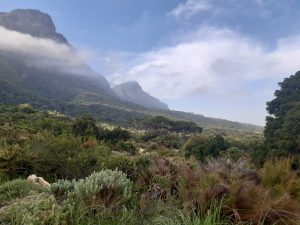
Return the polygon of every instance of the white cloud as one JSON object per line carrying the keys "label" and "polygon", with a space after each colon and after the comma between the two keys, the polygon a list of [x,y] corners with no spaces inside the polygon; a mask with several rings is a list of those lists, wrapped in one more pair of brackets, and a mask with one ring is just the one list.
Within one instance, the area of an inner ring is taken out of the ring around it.
{"label": "white cloud", "polygon": [[175,8],[170,12],[170,14],[176,17],[185,16],[189,17],[199,12],[204,11],[210,10],[212,7],[212,6],[208,1],[202,0],[186,0],[185,2],[181,3]]}
{"label": "white cloud", "polygon": [[73,48],[65,44],[61,44],[49,39],[37,38],[29,35],[6,29],[4,27],[0,27],[0,50],[4,51],[8,54],[14,54],[20,57],[30,66],[48,69],[55,69],[60,70],[63,72],[75,74],[86,74],[88,70],[81,59]]}
{"label": "white cloud", "polygon": [[277,46],[272,50],[265,49],[263,45],[228,29],[209,28],[204,28],[192,33],[184,40],[173,46],[160,49],[142,54],[128,70],[116,73],[111,79],[114,83],[118,83],[130,80],[135,80],[139,82],[147,92],[155,96],[161,98],[176,98],[187,95],[203,92],[211,92],[219,94],[239,92],[239,86],[245,84],[250,81],[261,80],[267,78],[281,78],[294,73],[300,69],[299,59],[300,57],[300,36],[279,40]]}

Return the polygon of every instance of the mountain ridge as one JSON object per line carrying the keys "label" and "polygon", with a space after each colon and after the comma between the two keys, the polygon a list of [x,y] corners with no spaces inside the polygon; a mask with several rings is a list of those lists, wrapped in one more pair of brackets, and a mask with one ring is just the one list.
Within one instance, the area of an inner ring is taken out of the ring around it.
{"label": "mountain ridge", "polygon": [[[228,121],[220,119],[214,119],[200,115],[163,109],[148,108],[123,100],[116,95],[106,78],[96,73],[82,61],[76,53],[76,51],[62,34],[56,32],[55,24],[49,15],[37,10],[14,10],[9,13],[0,13],[0,28],[6,26],[5,29],[0,30],[4,34],[13,30],[15,35],[29,35],[21,38],[33,42],[35,48],[38,41],[38,44],[50,44],[59,49],[63,46],[63,54],[66,49],[68,54],[61,61],[61,56],[54,59],[48,57],[48,52],[49,48],[37,49],[43,53],[40,58],[38,54],[33,57],[26,55],[26,48],[22,54],[10,51],[4,46],[0,46],[0,102],[6,104],[14,104],[29,103],[35,106],[45,109],[53,109],[73,115],[79,115],[83,113],[89,113],[94,115],[104,121],[130,125],[137,119],[144,117],[148,117],[160,115],[179,120],[189,120],[195,122],[203,127],[225,130],[248,131],[252,132],[263,129],[261,127]],[[44,60],[43,63],[48,67],[36,66],[31,60]],[[76,65],[71,64],[67,65],[69,58],[77,57]],[[66,67],[76,68],[70,71],[65,71]],[[74,74],[78,70],[80,70],[80,74]],[[40,21],[36,18],[45,18]],[[49,27],[45,29],[44,25]],[[12,42],[11,46],[15,47]]]}

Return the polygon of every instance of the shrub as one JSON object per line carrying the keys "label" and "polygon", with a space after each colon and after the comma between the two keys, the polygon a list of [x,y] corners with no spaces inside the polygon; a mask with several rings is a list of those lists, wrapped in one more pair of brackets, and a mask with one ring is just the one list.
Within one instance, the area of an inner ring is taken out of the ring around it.
{"label": "shrub", "polygon": [[289,158],[288,159],[284,159],[272,161],[267,161],[262,169],[261,168],[262,183],[266,188],[270,188],[272,193],[277,196],[287,193],[293,198],[300,200],[300,183],[299,170],[293,170],[293,165],[294,160]]}
{"label": "shrub", "polygon": [[94,148],[85,149],[85,148],[81,146],[81,142],[80,138],[72,137],[74,136],[62,135],[57,137],[50,135],[46,135],[41,137],[37,137],[32,144],[32,150],[35,152],[36,158],[33,163],[34,165],[34,173],[45,178],[46,180],[53,181],[56,179],[75,179],[82,178],[87,176],[94,171],[101,169],[101,161],[102,163],[101,154],[104,152],[109,152],[105,145],[100,145]]}
{"label": "shrub", "polygon": [[29,104],[23,103],[25,104],[22,104],[18,105],[18,110],[22,112],[30,114],[35,112],[35,111],[31,105]]}
{"label": "shrub", "polygon": [[114,144],[120,141],[126,141],[130,139],[131,137],[131,135],[129,131],[121,128],[122,127],[118,127],[111,130],[107,130],[107,129],[103,131],[99,138],[100,139],[105,141],[106,142],[112,143]]}
{"label": "shrub", "polygon": [[241,158],[247,154],[242,150],[236,147],[232,147],[228,149],[227,150],[227,151],[222,152],[222,157],[232,160],[234,162],[238,161]]}
{"label": "shrub", "polygon": [[179,149],[183,146],[184,142],[180,136],[178,134],[174,133],[168,133],[168,134],[161,136],[159,136],[151,140],[167,148]]}
{"label": "shrub", "polygon": [[24,177],[24,178],[33,173],[33,166],[34,168],[33,162],[35,158],[34,154],[33,153],[29,148],[28,146],[19,147],[21,146],[16,144],[16,145],[0,146],[0,169],[3,175],[8,178],[10,179],[14,179],[20,177]]}
{"label": "shrub", "polygon": [[74,189],[74,193],[77,198],[84,202],[88,205],[102,205],[106,206],[106,207],[119,201],[123,202],[131,197],[132,184],[130,180],[125,176],[127,175],[119,171],[106,170],[102,170],[102,171],[92,174],[88,177],[80,180],[75,184]]}
{"label": "shrub", "polygon": [[122,152],[126,152],[130,154],[131,155],[135,155],[137,152],[137,148],[131,143],[123,142],[119,142],[112,148],[116,149],[116,151]]}
{"label": "shrub", "polygon": [[16,179],[16,180],[5,182],[4,184],[0,185],[0,207],[17,198],[22,198],[29,195],[32,192],[47,192],[48,190],[37,184],[35,184],[27,180],[20,179]]}
{"label": "shrub", "polygon": [[186,157],[194,156],[199,160],[203,161],[209,156],[213,157],[217,157],[220,151],[225,150],[226,150],[228,146],[223,137],[219,135],[214,136],[196,135],[198,136],[194,136],[189,139],[188,140],[183,147],[183,150]]}
{"label": "shrub", "polygon": [[151,159],[147,156],[142,156],[138,158],[137,158],[135,162],[136,166],[138,170],[138,171],[145,168],[149,168],[152,164],[153,163]]}
{"label": "shrub", "polygon": [[71,181],[67,180],[58,180],[58,181],[52,184],[51,184],[50,188],[52,193],[54,194],[55,198],[59,201],[65,200],[67,197],[68,193],[70,193],[74,191],[74,187],[76,183],[76,181],[75,180]]}
{"label": "shrub", "polygon": [[103,164],[103,168],[108,169],[114,170],[116,169],[123,172],[124,173],[130,178],[133,179],[135,179],[136,173],[136,169],[134,161],[133,161],[129,159],[125,156],[116,156],[113,155],[107,158],[106,159]]}
{"label": "shrub", "polygon": [[89,136],[99,137],[100,132],[98,127],[96,125],[96,121],[92,116],[88,115],[84,115],[76,119],[76,120],[72,126],[72,130],[74,134],[78,136],[83,136],[81,137],[85,138]]}
{"label": "shrub", "polygon": [[53,197],[46,193],[42,193],[38,194],[30,195],[22,199],[18,200],[12,204],[6,207],[4,211],[0,216],[1,221],[5,224],[23,225],[26,224],[30,225],[51,224],[58,224],[54,218],[56,214],[55,211],[56,206],[55,201]]}

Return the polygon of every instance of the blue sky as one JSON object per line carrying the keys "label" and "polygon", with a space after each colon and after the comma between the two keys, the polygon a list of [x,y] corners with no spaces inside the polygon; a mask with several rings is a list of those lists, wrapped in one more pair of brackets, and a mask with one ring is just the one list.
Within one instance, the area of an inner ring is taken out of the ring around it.
{"label": "blue sky", "polygon": [[137,80],[147,92],[164,101],[173,109],[203,114],[207,116],[223,118],[231,120],[264,125],[264,119],[266,115],[265,102],[272,99],[278,82],[300,69],[300,0],[186,0],[75,0],[0,0],[0,11],[9,11],[16,8],[32,8],[41,10],[51,15],[56,25],[58,32],[63,33],[67,38],[78,50],[87,63],[93,67],[96,71],[106,76],[109,81],[113,84],[131,80]]}

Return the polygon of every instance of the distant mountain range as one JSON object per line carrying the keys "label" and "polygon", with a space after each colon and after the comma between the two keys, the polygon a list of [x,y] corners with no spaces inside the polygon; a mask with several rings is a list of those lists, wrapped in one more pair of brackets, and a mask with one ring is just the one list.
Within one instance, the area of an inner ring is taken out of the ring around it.
{"label": "distant mountain range", "polygon": [[261,127],[218,119],[208,118],[201,115],[168,110],[168,106],[145,92],[137,82],[129,82],[118,85],[112,88],[104,76],[96,73],[82,61],[76,51],[62,34],[58,33],[50,16],[37,10],[27,9],[19,9],[6,13],[0,13],[0,103],[11,104],[29,103],[37,107],[47,109],[55,109],[71,115],[78,115],[84,113],[90,113],[105,121],[126,124],[130,124],[138,118],[161,115],[174,119],[181,119],[193,121],[205,128],[214,129],[242,131],[262,131]]}

